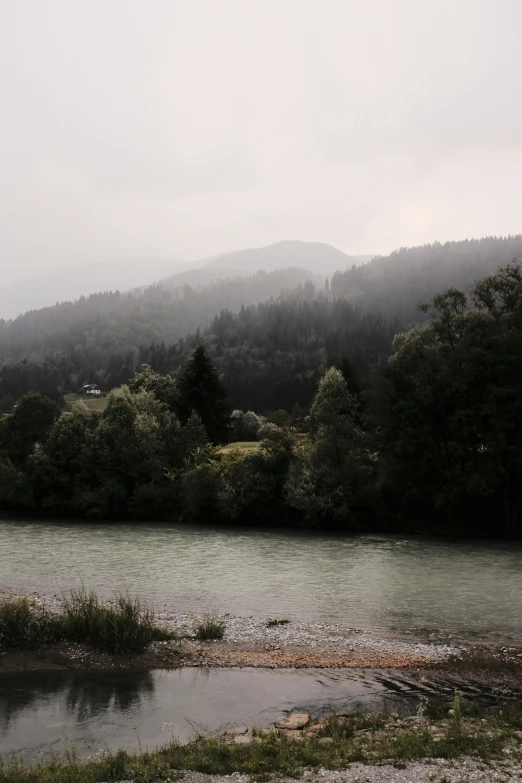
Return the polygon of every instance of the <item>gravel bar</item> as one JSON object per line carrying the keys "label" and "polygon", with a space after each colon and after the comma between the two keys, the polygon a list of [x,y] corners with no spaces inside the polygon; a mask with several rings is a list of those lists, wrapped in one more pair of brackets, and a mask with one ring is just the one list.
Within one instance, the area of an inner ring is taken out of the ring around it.
{"label": "gravel bar", "polygon": [[[305,623],[281,618],[236,616],[231,614],[220,614],[218,618],[225,622],[226,628],[223,640],[218,644],[211,642],[202,644],[194,639],[194,626],[201,614],[172,611],[165,605],[155,607],[157,621],[182,639],[182,649],[189,657],[179,661],[180,665],[235,666],[248,666],[276,668],[311,667],[391,667],[418,666],[441,663],[451,658],[461,658],[470,649],[465,645],[421,640],[414,638],[398,638],[391,632],[384,631],[379,637],[376,632],[352,628],[338,624]],[[59,611],[60,597],[35,592],[28,597],[52,611]],[[152,646],[156,653],[160,648],[161,642]],[[193,664],[188,660],[193,656]]]}
{"label": "gravel bar", "polygon": [[[409,640],[375,638],[372,633],[339,625],[291,622],[269,626],[270,618],[242,617],[225,614],[219,617],[226,622],[226,629],[223,641],[232,645],[244,645],[267,646],[284,648],[293,647],[301,647],[311,651],[355,653],[359,651],[367,653],[383,653],[391,650],[400,655],[410,655],[435,662],[444,660],[451,656],[461,656],[465,650],[462,645],[455,645],[427,643]],[[181,635],[192,635],[196,615],[169,611],[157,611],[158,621],[175,633]]]}

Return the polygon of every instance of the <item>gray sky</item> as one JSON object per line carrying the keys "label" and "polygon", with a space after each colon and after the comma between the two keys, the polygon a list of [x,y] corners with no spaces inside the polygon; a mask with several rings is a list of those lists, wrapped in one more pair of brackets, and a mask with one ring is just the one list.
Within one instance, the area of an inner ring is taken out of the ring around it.
{"label": "gray sky", "polygon": [[33,274],[86,263],[130,257],[193,258],[289,238],[330,242],[348,253],[387,252],[400,245],[522,231],[522,119],[522,0],[0,0],[0,264],[3,284]]}

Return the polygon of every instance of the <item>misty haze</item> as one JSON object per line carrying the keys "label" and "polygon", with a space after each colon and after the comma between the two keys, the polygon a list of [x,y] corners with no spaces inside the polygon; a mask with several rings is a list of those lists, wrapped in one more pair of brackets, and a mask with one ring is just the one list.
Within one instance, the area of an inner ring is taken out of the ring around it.
{"label": "misty haze", "polygon": [[226,776],[273,781],[308,775],[325,783],[459,783],[522,780],[522,227],[522,70],[519,64],[522,6],[518,0],[65,0],[0,0],[1,119],[0,239],[0,783],[162,783],[183,777],[187,783],[220,783]]}

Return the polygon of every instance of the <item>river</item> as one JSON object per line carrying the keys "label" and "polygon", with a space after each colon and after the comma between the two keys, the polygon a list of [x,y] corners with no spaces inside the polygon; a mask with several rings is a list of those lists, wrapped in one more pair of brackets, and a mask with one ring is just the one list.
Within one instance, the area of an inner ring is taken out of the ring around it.
{"label": "river", "polygon": [[119,524],[6,520],[0,521],[0,587],[55,594],[81,583],[108,597],[116,591],[128,591],[160,606],[190,612],[226,612],[240,616],[281,617],[307,622],[336,623],[367,630],[413,632],[418,629],[437,629],[453,633],[517,638],[521,635],[520,610],[522,603],[522,545],[511,542],[454,540],[418,537],[367,535],[340,537],[287,529],[269,530],[158,524]]}

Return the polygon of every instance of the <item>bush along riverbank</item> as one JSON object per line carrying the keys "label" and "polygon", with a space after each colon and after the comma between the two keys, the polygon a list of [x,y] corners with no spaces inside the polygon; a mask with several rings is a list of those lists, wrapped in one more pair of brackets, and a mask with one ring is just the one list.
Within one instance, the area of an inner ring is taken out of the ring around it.
{"label": "bush along riverbank", "polygon": [[[487,781],[498,768],[505,778],[495,776],[495,780],[519,780],[522,773],[522,712],[519,705],[493,714],[466,715],[457,697],[450,711],[436,703],[425,702],[416,717],[402,719],[388,715],[342,715],[314,721],[304,714],[290,715],[270,729],[239,727],[219,737],[200,736],[185,746],[173,741],[160,749],[133,755],[121,750],[82,761],[75,759],[73,752],[64,760],[43,761],[31,767],[16,763],[0,766],[0,783],[97,783],[113,781],[134,781],[138,783],[158,783],[185,776],[191,781],[191,773],[218,775],[245,774],[259,780],[299,776],[306,770],[349,770],[354,764],[363,781],[372,768],[388,765],[388,777],[379,777],[381,781],[443,780],[447,770],[473,771],[472,781]],[[429,777],[412,777],[411,769],[420,769],[419,762],[425,763]],[[486,764],[486,773],[480,774]]]}
{"label": "bush along riverbank", "polygon": [[172,638],[171,634],[156,624],[154,612],[142,604],[139,599],[119,594],[112,602],[103,603],[93,591],[77,589],[64,596],[55,611],[25,597],[12,597],[0,602],[0,651],[37,649],[54,643],[67,642],[86,644],[96,649],[115,654],[141,653],[152,641],[166,641]]}

